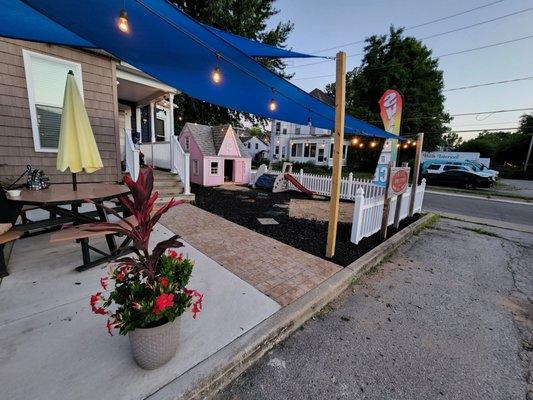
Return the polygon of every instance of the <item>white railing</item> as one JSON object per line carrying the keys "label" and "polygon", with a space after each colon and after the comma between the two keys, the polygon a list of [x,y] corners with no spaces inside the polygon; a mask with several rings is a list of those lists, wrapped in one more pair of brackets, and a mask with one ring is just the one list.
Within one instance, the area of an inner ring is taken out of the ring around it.
{"label": "white railing", "polygon": [[142,152],[144,156],[144,161],[146,165],[152,165],[157,168],[171,170],[171,147],[170,142],[149,142],[147,143],[142,143],[140,146]]}
{"label": "white railing", "polygon": [[171,172],[177,173],[180,177],[184,188],[184,194],[190,194],[190,155],[184,151],[179,142],[177,136],[171,134],[170,145],[170,166]]}
{"label": "white railing", "polygon": [[[384,187],[378,186],[369,179],[358,179],[354,178],[352,172],[347,177],[341,179],[341,185],[340,198],[346,200],[355,200],[356,196],[356,191],[360,188],[362,188],[366,197],[370,198],[382,196],[384,195]],[[302,168],[299,173],[293,174],[303,186],[319,195],[330,196],[331,192],[331,175],[305,174]],[[255,183],[257,171],[252,171],[251,176],[251,184]],[[265,173],[279,175],[281,171],[272,170]],[[288,187],[292,190],[297,190],[291,183]]]}
{"label": "white railing", "polygon": [[[357,244],[361,239],[372,235],[380,230],[382,220],[384,201],[384,196],[374,197],[366,197],[363,188],[357,190],[355,201],[353,220],[351,235],[351,242]],[[399,213],[399,220],[406,218],[409,214],[411,187],[408,187],[402,198],[401,207]],[[415,197],[414,212],[421,212],[426,184],[425,178],[417,188]],[[398,197],[391,198],[388,220],[388,225],[392,225],[395,219],[396,207]]]}
{"label": "white railing", "polygon": [[131,130],[125,129],[124,136],[125,134],[125,164],[126,172],[128,172],[133,180],[136,181],[139,175],[140,164],[139,149],[137,149],[132,139]]}

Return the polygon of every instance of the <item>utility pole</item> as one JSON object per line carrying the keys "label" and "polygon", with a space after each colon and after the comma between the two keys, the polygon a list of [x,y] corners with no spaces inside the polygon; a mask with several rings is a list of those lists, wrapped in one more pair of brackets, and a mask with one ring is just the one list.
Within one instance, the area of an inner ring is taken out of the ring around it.
{"label": "utility pole", "polygon": [[333,166],[331,190],[329,219],[327,240],[326,257],[330,258],[334,257],[336,241],[339,212],[340,186],[341,182],[342,160],[344,137],[346,82],[346,53],[341,51],[336,54],[336,75],[335,98],[335,122],[334,143]]}

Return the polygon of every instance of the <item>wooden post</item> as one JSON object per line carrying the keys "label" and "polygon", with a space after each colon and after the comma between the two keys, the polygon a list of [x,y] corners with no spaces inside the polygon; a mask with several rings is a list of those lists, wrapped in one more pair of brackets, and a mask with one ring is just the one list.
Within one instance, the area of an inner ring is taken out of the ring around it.
{"label": "wooden post", "polygon": [[383,213],[380,233],[383,238],[386,238],[387,234],[388,224],[389,211],[390,207],[389,190],[390,179],[391,175],[391,171],[393,164],[392,162],[389,162],[387,170],[387,176],[384,197]]}
{"label": "wooden post", "polygon": [[346,53],[341,51],[337,53],[336,58],[335,114],[335,130],[334,134],[333,167],[331,188],[330,207],[327,241],[326,257],[330,258],[334,256],[335,250],[339,209],[339,204],[342,164],[342,158],[344,138],[345,106],[346,84]]}
{"label": "wooden post", "polygon": [[155,110],[155,102],[151,100],[150,105],[150,125],[151,147],[151,166],[154,167],[154,152],[155,132],[155,123],[156,119]]}
{"label": "wooden post", "polygon": [[[396,202],[396,206],[394,220],[394,226],[397,230],[399,228],[400,216],[402,203],[404,195],[405,192],[397,196]],[[403,164],[402,162],[402,167],[408,167],[408,163],[404,162]]]}
{"label": "wooden post", "polygon": [[419,133],[417,141],[417,149],[416,153],[414,167],[413,165],[412,184],[410,198],[409,215],[411,218],[414,214],[414,210],[416,193],[420,168],[422,148],[423,147],[424,133]]}

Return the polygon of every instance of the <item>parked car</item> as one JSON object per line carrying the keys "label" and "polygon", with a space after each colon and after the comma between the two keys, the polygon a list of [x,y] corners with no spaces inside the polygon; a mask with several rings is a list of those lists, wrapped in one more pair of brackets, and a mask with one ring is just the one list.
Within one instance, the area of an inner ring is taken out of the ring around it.
{"label": "parked car", "polygon": [[483,176],[478,173],[469,170],[461,166],[447,166],[447,169],[439,173],[429,172],[429,170],[421,174],[421,179],[426,179],[426,183],[429,185],[438,185],[462,187],[468,189],[474,189],[479,187],[484,188],[492,187],[494,184],[494,179],[489,176]]}
{"label": "parked car", "polygon": [[461,167],[461,169],[467,170],[478,174],[481,176],[492,177],[495,181],[498,175],[498,171],[493,170],[489,169],[482,164],[476,161],[465,160],[463,161],[435,160],[427,160],[422,164],[421,169],[421,173],[441,173],[445,171]]}

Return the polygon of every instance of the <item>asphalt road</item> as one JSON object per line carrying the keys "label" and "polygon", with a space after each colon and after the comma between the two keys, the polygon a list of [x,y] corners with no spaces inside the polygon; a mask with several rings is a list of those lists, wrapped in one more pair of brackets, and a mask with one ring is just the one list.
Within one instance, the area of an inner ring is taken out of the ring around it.
{"label": "asphalt road", "polygon": [[441,194],[425,193],[423,207],[427,211],[433,211],[450,213],[479,218],[489,219],[508,222],[510,223],[533,226],[533,204],[519,204],[497,201],[481,198],[477,199],[465,197],[458,197],[445,194]]}
{"label": "asphalt road", "polygon": [[526,377],[532,376],[531,351],[533,343],[530,315],[533,296],[533,271],[529,262],[533,257],[533,234],[507,230],[451,220],[441,219],[436,226],[402,245],[394,256],[371,274],[364,276],[331,307],[271,351],[215,398],[219,400],[351,399],[394,400],[433,399],[497,400],[533,399],[533,385],[527,383]]}

